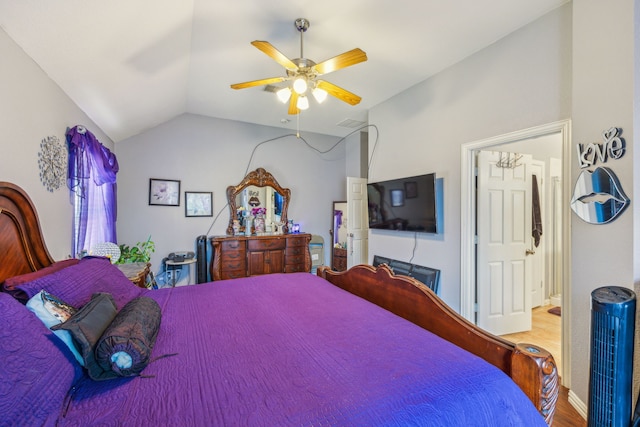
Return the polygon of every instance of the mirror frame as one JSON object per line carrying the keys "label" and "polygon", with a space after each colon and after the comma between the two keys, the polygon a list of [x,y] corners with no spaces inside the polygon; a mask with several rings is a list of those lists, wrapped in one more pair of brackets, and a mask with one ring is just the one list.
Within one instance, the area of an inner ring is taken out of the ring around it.
{"label": "mirror frame", "polygon": [[283,224],[283,232],[288,233],[288,218],[287,214],[291,193],[290,189],[281,187],[272,175],[263,168],[258,168],[254,171],[248,173],[238,185],[234,186],[229,186],[226,190],[230,216],[228,227],[226,231],[227,235],[233,235],[233,223],[237,210],[236,198],[247,186],[265,187],[271,187],[280,194],[281,194],[284,200],[282,209],[281,220]]}

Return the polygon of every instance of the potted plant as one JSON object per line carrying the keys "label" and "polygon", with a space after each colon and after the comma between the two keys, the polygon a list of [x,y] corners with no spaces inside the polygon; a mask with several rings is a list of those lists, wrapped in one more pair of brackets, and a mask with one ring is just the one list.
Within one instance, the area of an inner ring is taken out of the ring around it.
{"label": "potted plant", "polygon": [[151,253],[155,252],[155,244],[150,237],[144,242],[139,242],[132,246],[124,244],[119,245],[121,254],[117,264],[135,263],[142,262],[146,263],[150,261]]}

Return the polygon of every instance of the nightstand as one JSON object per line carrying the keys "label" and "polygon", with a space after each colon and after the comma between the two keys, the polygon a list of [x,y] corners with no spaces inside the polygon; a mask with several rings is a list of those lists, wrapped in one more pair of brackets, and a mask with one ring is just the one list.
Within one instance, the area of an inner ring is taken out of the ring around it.
{"label": "nightstand", "polygon": [[139,262],[135,263],[116,264],[116,267],[133,283],[137,286],[142,288],[146,288],[147,276],[149,274],[151,263]]}
{"label": "nightstand", "polygon": [[171,277],[171,279],[168,284],[174,287],[177,281],[175,270],[181,270],[183,265],[187,265],[189,270],[189,278],[187,284],[195,284],[195,267],[197,260],[196,258],[191,258],[180,261],[176,261],[166,260],[165,263],[167,270],[173,270]]}

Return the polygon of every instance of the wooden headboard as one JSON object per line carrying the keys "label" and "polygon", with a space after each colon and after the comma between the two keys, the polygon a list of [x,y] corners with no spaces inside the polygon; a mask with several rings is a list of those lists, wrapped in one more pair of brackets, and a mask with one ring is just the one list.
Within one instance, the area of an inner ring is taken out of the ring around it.
{"label": "wooden headboard", "polygon": [[0,181],[0,284],[8,277],[35,271],[50,265],[54,262],[46,247],[41,230],[38,216],[32,201],[23,189],[12,183]]}

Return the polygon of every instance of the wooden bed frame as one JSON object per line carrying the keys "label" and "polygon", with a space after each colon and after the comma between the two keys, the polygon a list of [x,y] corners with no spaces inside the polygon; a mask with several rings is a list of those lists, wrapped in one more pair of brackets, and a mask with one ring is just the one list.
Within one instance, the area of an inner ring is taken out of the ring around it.
{"label": "wooden bed frame", "polygon": [[419,281],[406,276],[397,276],[384,264],[377,268],[367,265],[355,266],[345,272],[336,272],[325,266],[319,268],[317,274],[335,285],[382,307],[424,328],[491,363],[510,376],[532,401],[547,423],[551,426],[559,392],[559,379],[555,361],[549,352],[538,346],[524,343],[515,344],[487,332],[472,324],[450,308],[430,289]]}
{"label": "wooden bed frame", "polygon": [[[361,265],[340,273],[332,271],[327,267],[320,267],[317,274],[337,286],[374,303],[428,330],[486,360],[500,369],[513,379],[531,400],[550,426],[552,421],[559,392],[558,374],[555,362],[551,354],[538,346],[527,344],[515,344],[492,335],[470,323],[447,306],[427,287],[416,280],[403,276],[395,276],[386,265],[376,268],[366,265]],[[35,208],[30,198],[20,187],[8,182],[0,182],[0,269],[0,284],[9,277],[35,271],[50,265],[55,262],[46,247]]]}

